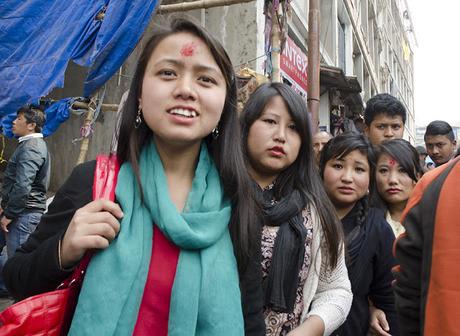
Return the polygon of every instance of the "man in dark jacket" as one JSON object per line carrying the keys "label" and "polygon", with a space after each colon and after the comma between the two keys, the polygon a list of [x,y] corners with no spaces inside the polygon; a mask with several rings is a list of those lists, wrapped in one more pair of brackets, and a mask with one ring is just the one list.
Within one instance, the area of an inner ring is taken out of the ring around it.
{"label": "man in dark jacket", "polygon": [[[47,147],[41,132],[45,121],[44,113],[40,110],[26,106],[18,110],[17,117],[13,122],[12,132],[19,138],[19,144],[9,161],[5,171],[1,193],[0,222],[0,253],[6,244],[8,258],[12,256],[18,247],[27,240],[30,233],[34,231],[46,207],[46,193],[49,177],[49,160]],[[2,285],[0,280],[0,295]]]}

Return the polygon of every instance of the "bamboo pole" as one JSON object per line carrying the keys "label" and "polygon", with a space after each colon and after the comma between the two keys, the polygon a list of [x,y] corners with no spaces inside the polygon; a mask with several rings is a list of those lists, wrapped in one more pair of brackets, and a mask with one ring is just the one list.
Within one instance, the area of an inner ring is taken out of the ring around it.
{"label": "bamboo pole", "polygon": [[317,132],[318,128],[319,118],[320,90],[320,61],[319,38],[320,17],[319,8],[319,0],[310,0],[309,3],[308,37],[308,63],[307,67],[308,77],[307,79],[308,85],[307,89],[308,93],[307,104],[308,102],[308,109],[311,113],[312,129],[313,134]]}
{"label": "bamboo pole", "polygon": [[[104,112],[112,111],[116,112],[118,109],[119,104],[102,104],[101,106],[101,110]],[[72,104],[75,107],[82,109],[89,109],[88,103],[76,101]]]}
{"label": "bamboo pole", "polygon": [[274,9],[272,18],[273,22],[271,34],[272,44],[271,58],[272,62],[272,71],[271,82],[281,82],[280,65],[281,41],[281,30],[279,25],[278,14]]}
{"label": "bamboo pole", "polygon": [[[90,139],[89,135],[88,137],[84,137],[84,138],[81,143],[79,156],[76,165],[83,163],[86,161],[87,154],[89,146]],[[92,120],[94,115],[94,111],[92,108],[88,108],[88,112],[85,120],[83,124],[83,127],[88,127]]]}
{"label": "bamboo pole", "polygon": [[101,109],[104,112],[109,112],[109,111],[113,112],[117,112],[119,105],[117,104],[102,104]]}
{"label": "bamboo pole", "polygon": [[176,12],[186,11],[198,9],[205,9],[215,7],[226,6],[243,3],[252,2],[256,0],[197,0],[199,1],[184,2],[175,4],[161,5],[159,7],[158,13],[161,14]]}

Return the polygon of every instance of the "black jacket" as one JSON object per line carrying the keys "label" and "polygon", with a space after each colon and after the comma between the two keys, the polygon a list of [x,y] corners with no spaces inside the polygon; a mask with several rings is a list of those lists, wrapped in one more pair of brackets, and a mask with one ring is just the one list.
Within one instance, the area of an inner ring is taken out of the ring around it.
{"label": "black jacket", "polygon": [[[384,311],[390,327],[389,334],[399,336],[399,327],[397,321],[394,292],[391,284],[393,280],[391,269],[396,263],[395,259],[392,254],[392,247],[395,239],[392,229],[385,219],[382,211],[374,208],[370,208],[366,218],[366,227],[364,236],[357,259],[353,266],[348,268],[349,276],[351,281],[353,296],[352,306],[346,321],[338,330],[333,333],[337,336],[363,336],[367,335],[369,327],[369,304],[368,300],[370,299],[376,307]],[[346,234],[350,232],[356,224],[356,218],[357,214],[355,208],[341,220]]]}
{"label": "black jacket", "polygon": [[4,211],[4,215],[9,219],[14,219],[27,210],[40,211],[44,211],[46,206],[46,193],[49,176],[49,162],[47,146],[43,138],[29,138],[19,143],[19,144],[9,161],[4,174],[3,185],[1,192],[1,205]]}
{"label": "black jacket", "polygon": [[4,281],[10,293],[17,299],[23,299],[30,296],[53,290],[66,278],[70,275],[72,271],[64,271],[59,268],[58,257],[58,242],[65,232],[76,210],[92,201],[92,191],[94,171],[96,166],[96,161],[91,161],[76,167],[68,179],[56,194],[54,200],[50,205],[47,213],[43,215],[35,231],[30,235],[28,239],[16,252],[13,257],[8,260],[3,269]]}

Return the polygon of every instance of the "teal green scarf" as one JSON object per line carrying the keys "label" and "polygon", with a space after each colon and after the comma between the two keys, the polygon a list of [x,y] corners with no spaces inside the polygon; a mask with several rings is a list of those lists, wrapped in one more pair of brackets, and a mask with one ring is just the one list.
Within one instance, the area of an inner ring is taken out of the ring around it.
{"label": "teal green scarf", "polygon": [[229,203],[224,197],[218,172],[208,152],[207,148],[203,143],[191,190],[183,212],[179,213],[170,198],[165,173],[153,140],[141,152],[139,164],[145,204],[141,204],[140,195],[131,165],[125,162],[121,167],[116,190],[116,197],[124,212],[119,235],[108,248],[96,254],[92,259],[87,271],[69,335],[131,335],[134,329],[146,281],[152,248],[153,222],[172,241],[181,249],[172,292],[168,331],[168,336],[215,335],[243,335],[244,331],[237,268],[228,228],[231,209]]}

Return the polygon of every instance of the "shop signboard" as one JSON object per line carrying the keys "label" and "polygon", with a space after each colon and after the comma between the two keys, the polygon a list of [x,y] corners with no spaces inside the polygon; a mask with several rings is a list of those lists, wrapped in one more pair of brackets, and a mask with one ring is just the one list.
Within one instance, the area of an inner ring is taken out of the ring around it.
{"label": "shop signboard", "polygon": [[297,46],[293,40],[288,37],[283,51],[280,58],[280,68],[282,77],[289,81],[292,87],[303,96],[307,96],[307,57],[303,51]]}

